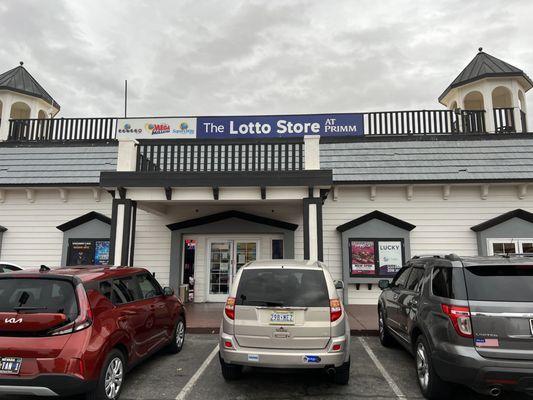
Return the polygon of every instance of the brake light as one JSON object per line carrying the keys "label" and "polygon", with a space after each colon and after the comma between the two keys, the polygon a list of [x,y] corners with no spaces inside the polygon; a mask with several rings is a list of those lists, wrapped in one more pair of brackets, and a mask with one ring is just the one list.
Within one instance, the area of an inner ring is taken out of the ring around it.
{"label": "brake light", "polygon": [[338,320],[342,315],[342,307],[339,299],[331,299],[330,302],[330,321],[332,322]]}
{"label": "brake light", "polygon": [[49,334],[54,336],[72,333],[82,330],[88,327],[92,324],[93,317],[93,313],[86,293],[82,284],[78,284],[76,287],[76,294],[78,299],[79,309],[79,314],[73,322],[55,329],[49,331]]}
{"label": "brake light", "polygon": [[224,347],[227,348],[232,348],[233,346],[232,342],[230,340],[226,340],[225,342],[224,340]]}
{"label": "brake light", "polygon": [[233,297],[228,297],[225,307],[225,314],[229,319],[234,320],[235,316],[235,298]]}
{"label": "brake light", "polygon": [[335,352],[338,351],[340,351],[342,347],[340,344],[333,344],[332,348],[331,350]]}
{"label": "brake light", "polygon": [[444,313],[448,315],[456,331],[460,336],[468,338],[473,338],[472,326],[469,307],[442,304],[441,306]]}

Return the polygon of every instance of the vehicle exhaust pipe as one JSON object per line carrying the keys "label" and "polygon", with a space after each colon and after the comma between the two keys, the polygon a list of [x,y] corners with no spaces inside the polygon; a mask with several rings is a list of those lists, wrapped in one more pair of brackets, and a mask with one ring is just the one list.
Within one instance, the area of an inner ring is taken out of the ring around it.
{"label": "vehicle exhaust pipe", "polygon": [[336,371],[334,367],[327,367],[326,370],[326,374],[327,372],[328,376],[334,376],[336,373]]}
{"label": "vehicle exhaust pipe", "polygon": [[493,397],[498,397],[501,395],[502,391],[501,387],[497,386],[496,386],[489,388],[489,395]]}

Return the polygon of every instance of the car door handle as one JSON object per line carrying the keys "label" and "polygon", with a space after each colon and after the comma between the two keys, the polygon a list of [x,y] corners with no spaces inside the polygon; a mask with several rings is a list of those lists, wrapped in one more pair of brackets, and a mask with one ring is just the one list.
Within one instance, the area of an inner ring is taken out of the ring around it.
{"label": "car door handle", "polygon": [[120,317],[123,318],[130,316],[137,315],[137,312],[136,312],[132,310],[122,310],[121,313]]}
{"label": "car door handle", "polygon": [[418,305],[418,301],[416,300],[411,300],[408,302],[408,306],[413,307]]}

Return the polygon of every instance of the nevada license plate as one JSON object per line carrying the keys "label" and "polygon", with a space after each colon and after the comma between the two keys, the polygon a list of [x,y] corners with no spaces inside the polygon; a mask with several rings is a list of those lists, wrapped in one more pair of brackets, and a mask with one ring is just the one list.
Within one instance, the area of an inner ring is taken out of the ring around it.
{"label": "nevada license plate", "polygon": [[22,361],[22,358],[8,357],[4,357],[0,358],[0,374],[17,374],[19,373]]}
{"label": "nevada license plate", "polygon": [[285,325],[291,325],[295,323],[294,318],[294,313],[292,312],[273,312],[271,315],[270,320],[270,324]]}

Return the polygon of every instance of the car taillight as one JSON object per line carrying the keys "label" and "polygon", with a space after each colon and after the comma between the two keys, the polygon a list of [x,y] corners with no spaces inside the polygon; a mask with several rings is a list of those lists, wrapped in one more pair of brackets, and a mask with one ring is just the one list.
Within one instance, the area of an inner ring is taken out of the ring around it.
{"label": "car taillight", "polygon": [[331,299],[330,302],[330,321],[332,322],[337,320],[341,317],[342,313],[342,307],[339,299]]}
{"label": "car taillight", "polygon": [[235,298],[233,297],[228,297],[228,298],[225,305],[225,314],[229,319],[234,320],[235,316]]}
{"label": "car taillight", "polygon": [[470,317],[470,312],[469,307],[461,306],[456,306],[452,305],[442,304],[441,306],[444,313],[448,315],[456,331],[460,336],[468,338],[473,338],[472,325]]}
{"label": "car taillight", "polygon": [[79,314],[77,318],[73,322],[68,324],[52,330],[47,333],[54,336],[72,333],[82,330],[88,327],[92,324],[93,316],[92,310],[86,293],[82,284],[78,284],[76,288],[76,294],[78,299],[79,309]]}

